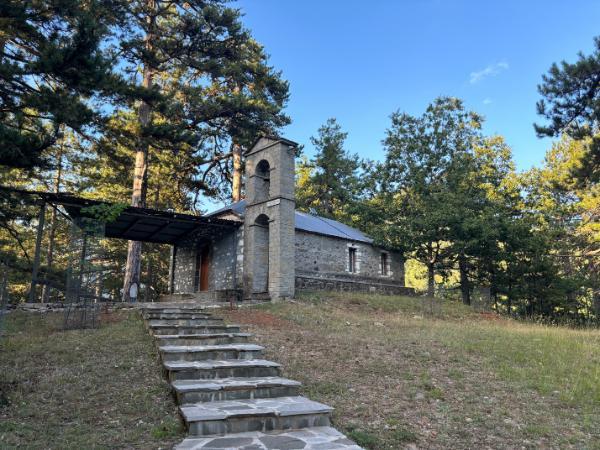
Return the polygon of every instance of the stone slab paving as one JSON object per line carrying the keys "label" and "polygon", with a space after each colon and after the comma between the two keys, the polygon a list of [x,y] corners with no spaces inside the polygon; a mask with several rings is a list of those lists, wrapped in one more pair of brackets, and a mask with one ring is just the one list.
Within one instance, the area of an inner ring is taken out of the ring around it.
{"label": "stone slab paving", "polygon": [[219,324],[203,323],[188,324],[168,323],[166,319],[163,323],[150,323],[149,327],[153,329],[171,329],[169,328],[178,329],[215,329],[234,330],[233,332],[237,332],[235,330],[239,330],[239,326],[220,323]]}
{"label": "stone slab paving", "polygon": [[280,364],[265,360],[254,359],[250,360],[212,360],[190,361],[167,361],[163,363],[164,367],[168,370],[182,370],[187,369],[210,370],[217,368],[232,368],[243,367],[247,368],[260,367],[279,368]]}
{"label": "stone slab paving", "polygon": [[186,421],[205,421],[224,420],[232,417],[247,416],[275,416],[284,417],[296,415],[323,414],[332,412],[333,408],[318,402],[313,401],[301,396],[294,397],[286,397],[259,399],[252,399],[229,401],[206,402],[188,406],[182,406],[180,409]]}
{"label": "stone slab paving", "polygon": [[280,377],[233,377],[229,378],[206,380],[182,380],[174,381],[172,384],[176,391],[181,392],[187,392],[199,390],[206,390],[211,391],[226,390],[230,389],[234,390],[252,387],[258,388],[261,387],[286,386],[291,387],[297,387],[302,386],[300,382]]}
{"label": "stone slab paving", "polygon": [[260,358],[264,349],[265,348],[254,344],[243,343],[239,344],[196,345],[176,346],[164,346],[158,347],[164,361],[186,361],[209,360],[222,360],[220,359],[234,360],[243,359],[248,360]]}
{"label": "stone slab paving", "polygon": [[185,335],[180,335],[176,334],[170,335],[156,335],[155,337],[158,339],[175,339],[173,340],[181,339],[190,338],[206,339],[224,337],[222,338],[245,337],[251,337],[252,335],[248,333],[243,333],[205,333]]}
{"label": "stone slab paving", "polygon": [[212,315],[211,313],[205,312],[199,312],[192,310],[188,311],[184,310],[177,312],[168,312],[164,313],[160,310],[155,311],[148,311],[144,313],[144,318],[148,319],[204,319],[211,318],[219,320],[223,320],[223,319]]}
{"label": "stone slab paving", "polygon": [[238,326],[219,324],[220,325],[212,324],[180,325],[176,324],[172,325],[166,325],[163,324],[159,325],[152,325],[148,327],[156,334],[162,335],[163,334],[171,335],[176,334],[183,335],[209,333],[228,333],[226,332],[236,333],[240,331]]}
{"label": "stone slab paving", "polygon": [[362,450],[359,446],[335,429],[330,427],[314,427],[301,430],[274,432],[253,432],[239,433],[230,436],[198,438],[187,438],[174,449],[178,450],[290,450],[294,449],[313,450]]}
{"label": "stone slab paving", "polygon": [[178,353],[199,353],[223,350],[240,351],[260,351],[264,350],[264,347],[254,344],[230,344],[208,345],[186,345],[180,346],[174,345],[162,346],[158,349],[163,352]]}
{"label": "stone slab paving", "polygon": [[330,426],[331,407],[297,395],[301,383],[280,377],[280,364],[259,358],[264,347],[246,342],[250,334],[240,333],[237,325],[214,324],[221,320],[205,310],[206,306],[192,303],[158,304],[141,305],[148,327],[157,340],[166,372],[181,405],[180,410],[191,436],[175,448],[181,450],[280,450],[295,449],[318,450],[361,450],[359,446]]}
{"label": "stone slab paving", "polygon": [[219,343],[223,342],[236,343],[245,343],[251,335],[247,333],[201,333],[203,334],[171,335],[155,335],[158,341],[160,346],[173,345],[205,345],[206,342]]}

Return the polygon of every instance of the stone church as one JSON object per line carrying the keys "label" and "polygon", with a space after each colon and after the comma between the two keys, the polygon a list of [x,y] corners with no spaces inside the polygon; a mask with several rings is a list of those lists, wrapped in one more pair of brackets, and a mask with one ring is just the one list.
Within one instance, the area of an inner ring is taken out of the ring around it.
{"label": "stone church", "polygon": [[203,292],[215,296],[229,297],[234,292],[246,299],[272,299],[292,298],[297,290],[329,290],[375,292],[389,294],[406,294],[413,290],[404,287],[404,261],[401,254],[376,247],[372,239],[360,231],[333,220],[295,210],[295,151],[297,144],[286,139],[275,137],[261,137],[246,154],[246,199],[210,213],[206,217],[230,221],[234,226],[217,235],[206,236],[192,233],[174,247],[171,280],[171,292],[177,294],[194,294]]}

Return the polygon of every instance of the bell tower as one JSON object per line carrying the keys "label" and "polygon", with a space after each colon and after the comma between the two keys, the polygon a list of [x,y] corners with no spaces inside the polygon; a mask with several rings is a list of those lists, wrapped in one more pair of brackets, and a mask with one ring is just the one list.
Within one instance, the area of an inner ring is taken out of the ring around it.
{"label": "bell tower", "polygon": [[246,204],[244,224],[244,295],[249,298],[268,296],[273,300],[294,297],[295,279],[295,152],[297,144],[286,139],[275,137],[261,137],[246,154]]}

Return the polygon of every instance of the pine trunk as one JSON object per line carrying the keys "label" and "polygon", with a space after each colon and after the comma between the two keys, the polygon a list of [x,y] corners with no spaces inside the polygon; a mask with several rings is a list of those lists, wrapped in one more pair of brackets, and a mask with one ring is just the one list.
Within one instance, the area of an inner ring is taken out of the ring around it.
{"label": "pine trunk", "polygon": [[592,304],[595,316],[596,322],[600,323],[600,289],[595,289],[592,294]]}
{"label": "pine trunk", "polygon": [[430,298],[435,296],[435,280],[434,263],[430,261],[429,260],[427,264],[428,274],[428,283],[427,294]]}
{"label": "pine trunk", "polygon": [[470,289],[470,285],[468,275],[468,264],[465,254],[460,254],[458,260],[459,264],[460,282],[462,301],[466,305],[471,305]]}
{"label": "pine trunk", "polygon": [[238,144],[234,143],[232,148],[233,158],[233,169],[232,192],[232,198],[233,202],[239,202],[242,198],[242,147]]}
{"label": "pine trunk", "polygon": [[[131,205],[135,207],[145,207],[147,190],[148,168],[149,144],[145,136],[145,130],[151,123],[152,110],[148,103],[142,102],[139,108],[138,113],[140,125],[142,132],[140,149],[136,153]],[[142,242],[133,241],[129,241],[122,296],[123,302],[136,302],[139,291],[139,287],[141,267],[142,247]],[[150,89],[153,84],[153,78],[154,72],[148,63],[145,63],[143,71],[143,87]],[[149,15],[147,19],[149,26],[145,41],[147,51],[152,51],[152,45],[154,34],[152,33],[155,19],[153,15]],[[155,0],[147,0],[146,3],[150,10],[155,10]]]}
{"label": "pine trunk", "polygon": [[[47,252],[46,277],[50,274],[53,264],[53,260],[57,222],[57,210],[53,207],[52,209],[50,222],[49,239]],[[60,144],[57,165],[57,169],[54,186],[54,192],[59,194],[62,178],[62,168],[63,148],[63,144]],[[50,296],[50,289],[47,283],[42,286],[42,295],[41,299],[42,303],[47,303]]]}

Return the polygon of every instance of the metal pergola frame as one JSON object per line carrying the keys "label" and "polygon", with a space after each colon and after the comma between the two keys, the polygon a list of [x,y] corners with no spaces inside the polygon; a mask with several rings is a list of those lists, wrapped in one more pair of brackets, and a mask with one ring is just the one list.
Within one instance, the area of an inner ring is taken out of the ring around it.
{"label": "metal pergola frame", "polygon": [[[178,213],[147,208],[129,207],[123,209],[113,222],[104,224],[104,237],[161,244],[168,244],[174,247],[192,232],[200,239],[208,239],[216,237],[239,226],[241,222],[212,217]],[[30,301],[34,302],[40,264],[40,257],[46,208],[47,204],[58,209],[66,218],[75,223],[84,218],[93,218],[84,209],[98,205],[115,206],[116,203],[83,198],[67,193],[55,193],[25,190],[0,186],[1,191],[23,195],[32,199],[31,204],[38,204],[40,208],[39,212],[30,291]],[[59,206],[65,209],[66,214],[59,210]]]}

